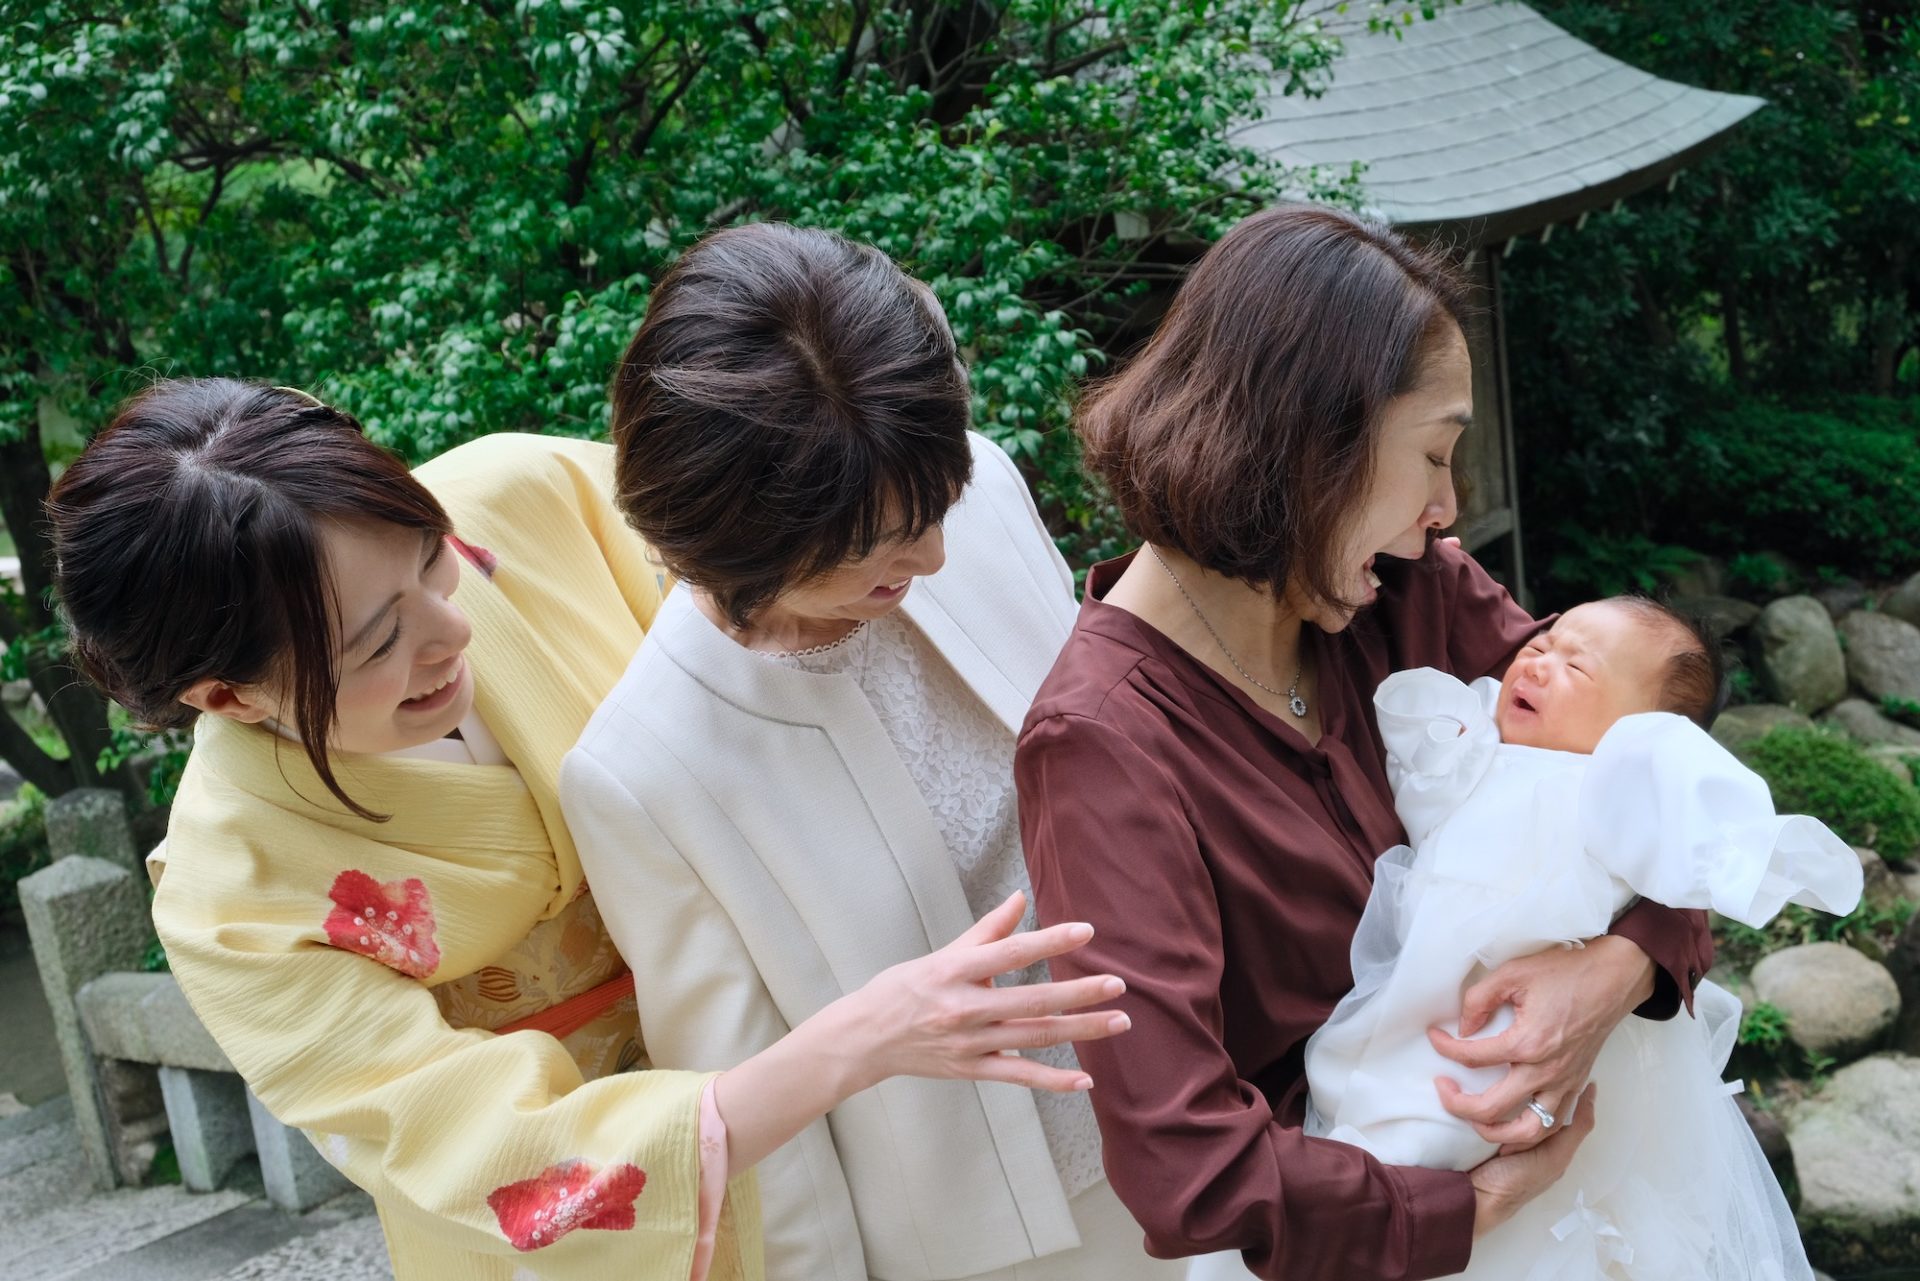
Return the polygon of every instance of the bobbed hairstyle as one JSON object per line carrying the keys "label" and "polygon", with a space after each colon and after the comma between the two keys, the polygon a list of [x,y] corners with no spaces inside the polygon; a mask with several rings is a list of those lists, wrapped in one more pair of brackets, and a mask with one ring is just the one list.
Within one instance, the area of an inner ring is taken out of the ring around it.
{"label": "bobbed hairstyle", "polygon": [[620,361],[611,389],[617,504],[664,565],[679,578],[707,592],[737,628],[783,593],[870,551],[887,536],[914,538],[940,522],[971,479],[970,388],[950,330],[934,296],[877,250],[825,231],[764,222],[718,231],[689,249],[653,289],[645,320]]}
{"label": "bobbed hairstyle", "polygon": [[1414,247],[1384,226],[1328,207],[1297,205],[1272,208],[1239,222],[1195,264],[1157,331],[1137,356],[1085,396],[1075,418],[1088,466],[1108,487],[1134,537],[1180,551],[1206,569],[1279,594],[1291,583],[1324,602],[1342,606],[1336,560],[1343,534],[1368,495],[1379,425],[1389,402],[1415,388],[1447,335],[1464,327],[1466,285],[1440,251]]}
{"label": "bobbed hairstyle", "polygon": [[361,817],[379,818],[352,801],[336,780],[328,757],[339,679],[334,600],[320,527],[329,519],[376,521],[439,535],[451,532],[446,512],[399,460],[367,439],[356,419],[297,390],[217,378],[161,381],[130,399],[61,476],[47,502],[56,562],[54,575],[76,662],[98,686],[148,728],[182,728],[199,714],[180,697],[202,679],[270,688],[288,704],[314,770],[332,794]]}

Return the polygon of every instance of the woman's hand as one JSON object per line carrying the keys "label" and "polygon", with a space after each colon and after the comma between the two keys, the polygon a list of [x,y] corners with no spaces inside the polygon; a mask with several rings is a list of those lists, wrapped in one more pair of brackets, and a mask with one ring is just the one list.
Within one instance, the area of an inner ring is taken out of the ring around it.
{"label": "woman's hand", "polygon": [[1017,892],[945,948],[881,972],[863,987],[821,1012],[838,1027],[838,1039],[850,1056],[849,1077],[859,1089],[896,1075],[989,1080],[1058,1092],[1090,1089],[1092,1082],[1085,1072],[1063,1070],[1002,1051],[1031,1050],[1073,1041],[1102,1039],[1127,1030],[1131,1022],[1120,1012],[1064,1013],[1121,995],[1125,984],[1115,976],[1100,975],[1070,981],[994,988],[992,978],[1074,950],[1093,937],[1091,925],[1068,923],[1028,933],[1015,933],[1025,910],[1025,896]]}
{"label": "woman's hand", "polygon": [[992,978],[1077,949],[1094,935],[1086,924],[1065,924],[1029,933],[1016,933],[1026,905],[1018,892],[941,950],[883,971],[861,988],[816,1012],[767,1049],[717,1076],[713,1099],[728,1132],[728,1170],[746,1170],[854,1094],[892,1076],[980,1079],[1061,1092],[1091,1088],[1085,1072],[1065,1071],[1002,1051],[1042,1048],[1068,1041],[1101,1039],[1126,1030],[1130,1021],[1120,1012],[1063,1013],[1122,993],[1125,985],[1114,975],[995,989]]}
{"label": "woman's hand", "polygon": [[1578,1146],[1593,1129],[1596,1087],[1589,1085],[1550,1139],[1513,1153],[1501,1152],[1468,1172],[1475,1194],[1475,1217],[1472,1236],[1476,1239],[1509,1219],[1519,1208],[1557,1181],[1565,1172]]}
{"label": "woman's hand", "polygon": [[[1459,1037],[1431,1027],[1428,1038],[1439,1053],[1468,1067],[1511,1065],[1507,1076],[1478,1095],[1468,1094],[1450,1077],[1435,1078],[1441,1104],[1453,1115],[1473,1123],[1480,1136],[1510,1152],[1533,1146],[1547,1137],[1546,1125],[1526,1104],[1535,1101],[1559,1122],[1589,1077],[1595,1060],[1615,1026],[1652,993],[1654,966],[1636,944],[1624,938],[1603,936],[1578,949],[1555,948],[1505,963],[1465,991]],[[1514,1022],[1505,1032],[1479,1040],[1468,1040],[1502,1005],[1514,1007]]]}

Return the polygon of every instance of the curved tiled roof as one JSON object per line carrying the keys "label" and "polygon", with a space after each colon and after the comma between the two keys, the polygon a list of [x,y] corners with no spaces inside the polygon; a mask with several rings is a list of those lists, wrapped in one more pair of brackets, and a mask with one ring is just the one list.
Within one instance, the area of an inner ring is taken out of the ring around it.
{"label": "curved tiled roof", "polygon": [[1664,179],[1761,106],[1763,99],[1698,89],[1661,79],[1599,52],[1518,2],[1475,0],[1440,5],[1435,17],[1399,27],[1400,35],[1368,33],[1360,2],[1343,15],[1333,0],[1306,5],[1345,45],[1326,93],[1317,98],[1275,92],[1265,103],[1261,120],[1242,127],[1237,140],[1291,163],[1344,167],[1359,160],[1368,205],[1398,225],[1461,224],[1474,242],[1498,240],[1598,207]]}

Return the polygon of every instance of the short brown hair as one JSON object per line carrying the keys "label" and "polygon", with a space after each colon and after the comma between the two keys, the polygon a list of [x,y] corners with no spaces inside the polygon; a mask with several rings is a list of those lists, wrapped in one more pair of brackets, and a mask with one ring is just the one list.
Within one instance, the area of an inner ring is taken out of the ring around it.
{"label": "short brown hair", "polygon": [[1629,594],[1609,598],[1602,603],[1626,608],[1647,622],[1666,630],[1675,647],[1662,669],[1662,682],[1657,709],[1684,716],[1704,729],[1710,729],[1725,701],[1727,691],[1726,662],[1718,639],[1704,620],[1685,614],[1658,600],[1643,595]]}
{"label": "short brown hair", "polygon": [[753,224],[714,233],[689,250],[660,281],[612,383],[612,433],[617,452],[616,499],[627,518],[675,576],[708,592],[733,623],[741,627],[781,593],[870,550],[889,533],[914,538],[941,521],[971,478],[970,390],[949,329],[934,297],[877,250],[824,231],[774,224]]}
{"label": "short brown hair", "polygon": [[354,417],[296,390],[213,377],[162,381],[129,400],[56,482],[47,501],[55,559],[55,579],[76,663],[104,692],[150,728],[184,728],[200,714],[179,699],[201,679],[274,688],[289,702],[308,758],[328,791],[361,817],[380,818],[353,802],[336,780],[327,755],[340,679],[333,635],[336,609],[320,529],[326,519],[365,519],[444,536],[452,526],[442,507],[400,460],[368,440]]}
{"label": "short brown hair", "polygon": [[1086,398],[1076,418],[1088,465],[1108,485],[1133,536],[1180,551],[1207,569],[1279,593],[1291,580],[1321,600],[1341,605],[1335,557],[1341,533],[1369,486],[1378,425],[1388,402],[1416,386],[1438,341],[1464,317],[1465,286],[1440,251],[1417,249],[1382,225],[1330,208],[1300,205],[1267,210],[1241,221],[1201,259],[1182,286],[1167,316],[1141,353]]}

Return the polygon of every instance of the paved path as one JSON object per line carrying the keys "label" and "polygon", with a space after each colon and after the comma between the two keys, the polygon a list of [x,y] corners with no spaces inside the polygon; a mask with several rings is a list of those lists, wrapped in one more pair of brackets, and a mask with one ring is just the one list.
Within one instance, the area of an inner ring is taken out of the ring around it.
{"label": "paved path", "polygon": [[18,1101],[31,1107],[65,1093],[67,1088],[52,1019],[24,929],[0,923],[0,1027],[6,1030],[0,1037],[0,1096],[12,1094]]}
{"label": "paved path", "polygon": [[302,1216],[286,1215],[261,1197],[257,1169],[244,1166],[226,1190],[202,1195],[171,1186],[93,1192],[73,1130],[70,1108],[63,1097],[0,1121],[0,1276],[9,1281],[308,1281],[392,1281],[371,1200],[356,1191]]}

